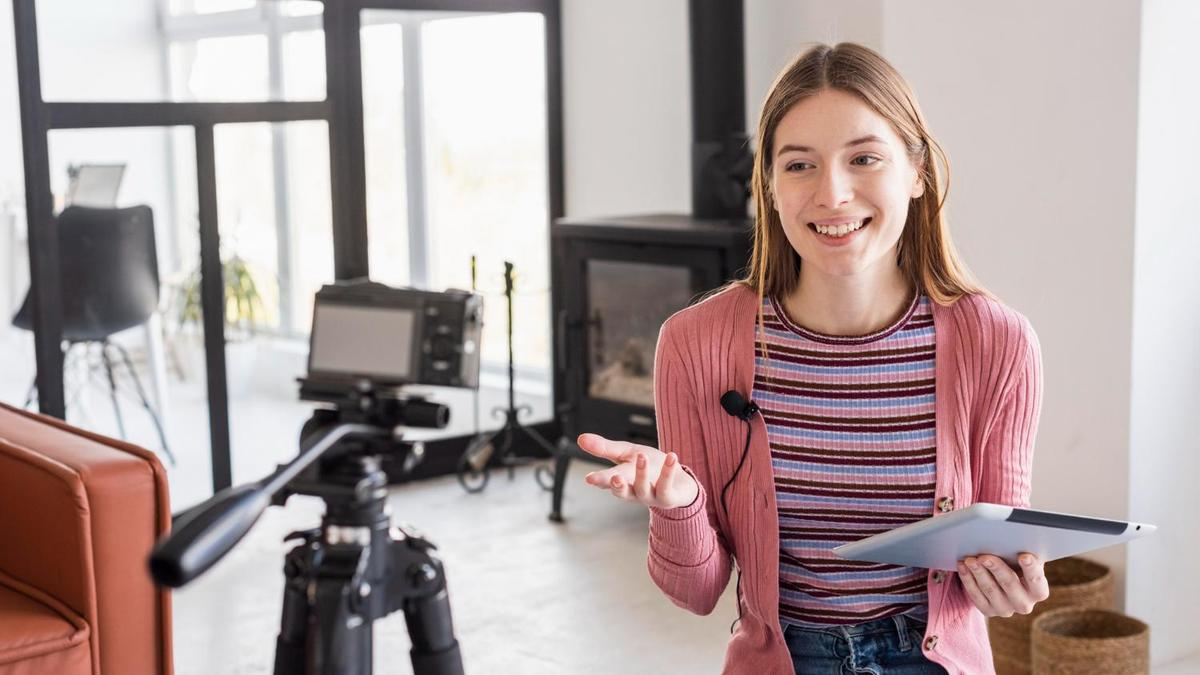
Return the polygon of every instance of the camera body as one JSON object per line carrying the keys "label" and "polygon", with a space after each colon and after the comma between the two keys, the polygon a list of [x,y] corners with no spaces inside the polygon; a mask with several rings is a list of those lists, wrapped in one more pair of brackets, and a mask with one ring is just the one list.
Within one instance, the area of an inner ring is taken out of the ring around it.
{"label": "camera body", "polygon": [[397,288],[363,279],[325,285],[315,296],[307,380],[335,389],[366,379],[377,386],[398,386],[411,384],[471,388],[478,388],[483,305],[482,296],[462,290],[435,292],[409,288]]}

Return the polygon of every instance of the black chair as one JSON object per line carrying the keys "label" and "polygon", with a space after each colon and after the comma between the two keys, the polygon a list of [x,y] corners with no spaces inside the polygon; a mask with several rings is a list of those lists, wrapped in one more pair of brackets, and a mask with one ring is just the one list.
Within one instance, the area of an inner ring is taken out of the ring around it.
{"label": "black chair", "polygon": [[[127,351],[119,344],[110,340],[112,335],[145,323],[157,309],[159,302],[159,279],[152,209],[144,205],[120,209],[69,206],[57,218],[62,284],[61,306],[65,359],[77,345],[99,344],[120,435],[126,437],[118,399],[111,349],[117,352],[131,376],[138,396],[154,423],[164,452],[173,466],[175,459],[168,446],[160,419],[150,404]],[[33,330],[31,295],[27,294],[12,323],[18,328]],[[26,408],[32,402],[36,388],[36,379],[25,402]]]}

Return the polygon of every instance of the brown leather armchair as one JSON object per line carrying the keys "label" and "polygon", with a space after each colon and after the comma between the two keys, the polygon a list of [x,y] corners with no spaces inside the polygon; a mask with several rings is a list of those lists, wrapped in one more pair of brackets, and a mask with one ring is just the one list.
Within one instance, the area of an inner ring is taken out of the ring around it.
{"label": "brown leather armchair", "polygon": [[61,421],[0,404],[0,675],[29,675],[47,673],[58,675],[168,675],[172,674],[170,594],[152,585],[146,558],[156,538],[170,528],[167,478],[155,455],[143,449],[69,426]]}

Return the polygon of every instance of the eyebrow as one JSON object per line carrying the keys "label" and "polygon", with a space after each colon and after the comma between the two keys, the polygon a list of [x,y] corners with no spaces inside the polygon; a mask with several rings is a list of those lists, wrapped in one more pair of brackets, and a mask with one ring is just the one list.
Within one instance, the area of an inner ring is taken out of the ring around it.
{"label": "eyebrow", "polygon": [[[869,135],[849,141],[844,147],[851,147],[871,142],[887,143],[884,139],[875,135]],[[801,145],[788,144],[781,147],[777,153],[777,156],[789,151],[804,152],[813,152],[813,148]]]}

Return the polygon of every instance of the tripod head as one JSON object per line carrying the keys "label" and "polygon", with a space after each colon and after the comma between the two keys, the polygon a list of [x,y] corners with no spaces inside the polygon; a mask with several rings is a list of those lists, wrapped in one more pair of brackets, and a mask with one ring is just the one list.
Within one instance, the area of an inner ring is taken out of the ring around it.
{"label": "tripod head", "polygon": [[[379,390],[365,379],[333,399],[328,389],[312,388],[314,384],[302,379],[301,398],[335,403],[335,410],[318,410],[305,426],[298,456],[261,480],[225,489],[191,510],[176,522],[170,535],[156,545],[149,560],[151,574],[157,583],[175,588],[185,585],[215,564],[248,532],[267,507],[273,504],[282,505],[290,494],[298,493],[324,496],[322,475],[337,472],[337,464],[348,455],[380,455],[406,448],[398,431],[401,425],[441,428],[449,422],[448,407],[419,398],[404,399],[393,389]],[[420,456],[419,452],[408,451],[408,456]]]}

